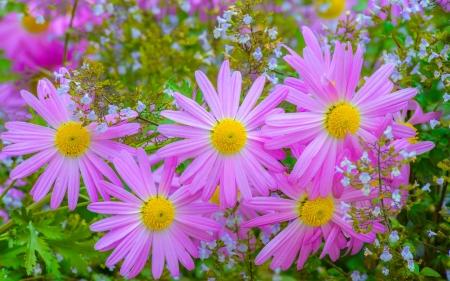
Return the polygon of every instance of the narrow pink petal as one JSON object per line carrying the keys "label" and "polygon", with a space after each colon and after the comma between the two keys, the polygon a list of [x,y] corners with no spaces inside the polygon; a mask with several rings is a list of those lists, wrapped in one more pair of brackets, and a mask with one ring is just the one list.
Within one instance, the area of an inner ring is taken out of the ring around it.
{"label": "narrow pink petal", "polygon": [[[36,182],[33,188],[33,198],[35,202],[41,201],[49,191],[53,185],[61,169],[62,165],[68,165],[68,161],[61,154],[57,154],[55,158],[51,160],[49,164],[41,175]],[[66,171],[70,173],[70,166]]]}
{"label": "narrow pink petal", "polygon": [[320,256],[321,259],[324,258],[328,251],[334,243],[337,236],[340,233],[341,229],[336,225],[334,225],[328,236],[329,237],[326,237],[325,245]]}
{"label": "narrow pink petal", "polygon": [[183,243],[182,245],[178,239],[179,236],[177,232],[177,236],[173,234],[168,236],[168,237],[170,241],[174,246],[177,256],[177,258],[186,269],[191,270],[193,270],[195,266],[194,262],[191,257],[185,249],[185,247]]}
{"label": "narrow pink petal", "polygon": [[212,130],[211,126],[188,113],[179,111],[165,110],[160,112],[162,116],[181,124],[186,125],[197,128],[207,130]]}
{"label": "narrow pink petal", "polygon": [[190,178],[196,175],[199,171],[201,169],[205,167],[205,164],[211,156],[213,154],[217,154],[217,151],[212,148],[197,156],[188,166],[183,172],[180,177],[180,182],[183,183],[187,182]]}
{"label": "narrow pink petal", "polygon": [[174,93],[174,97],[180,107],[193,116],[201,122],[205,123],[207,126],[214,127],[216,123],[216,121],[209,112],[208,112],[196,102],[178,93]]}
{"label": "narrow pink petal", "polygon": [[171,225],[169,229],[172,233],[172,234],[187,251],[189,254],[196,258],[198,257],[198,248],[185,232],[179,227],[179,223],[176,222]]}
{"label": "narrow pink petal", "polygon": [[265,166],[268,170],[275,172],[283,172],[284,170],[284,166],[278,161],[267,153],[265,151],[263,144],[260,142],[255,141],[251,140],[248,140],[247,143],[248,147],[252,149],[248,151],[252,154],[258,159],[261,164]]}
{"label": "narrow pink petal", "polygon": [[241,96],[242,78],[241,74],[239,71],[235,71],[232,76],[231,83],[231,88],[230,95],[228,98],[228,103],[226,108],[227,112],[225,116],[226,117],[233,119],[235,118],[239,107],[240,98]]}
{"label": "narrow pink petal", "polygon": [[392,132],[395,138],[411,138],[415,137],[416,133],[416,131],[408,126],[401,124],[395,123],[395,122],[391,124]]}
{"label": "narrow pink petal", "polygon": [[51,148],[40,152],[21,163],[15,168],[11,171],[10,176],[11,179],[16,179],[23,178],[33,173],[42,167],[49,162],[57,152],[57,149]]}
{"label": "narrow pink petal", "polygon": [[36,112],[38,114],[44,118],[44,120],[48,122],[53,128],[58,129],[62,122],[59,121],[56,116],[55,116],[50,112],[48,110],[34,95],[26,91],[22,90],[21,93],[22,98],[27,102],[29,106],[33,108]]}
{"label": "narrow pink petal", "polygon": [[254,197],[248,202],[246,204],[257,210],[268,211],[289,211],[296,210],[298,207],[298,203],[296,200],[292,200],[283,198],[269,197]]}
{"label": "narrow pink petal", "polygon": [[52,195],[50,203],[50,207],[55,210],[59,207],[62,201],[67,190],[68,182],[68,175],[67,166],[63,165],[57,179],[56,179],[54,187],[52,193]]}
{"label": "narrow pink petal", "polygon": [[252,197],[252,193],[251,189],[249,185],[249,181],[246,175],[245,170],[243,167],[243,164],[241,160],[241,157],[236,157],[234,165],[235,171],[236,183],[239,189],[243,199],[247,201],[251,199]]}
{"label": "narrow pink petal", "polygon": [[183,232],[192,237],[206,242],[211,242],[215,240],[213,236],[209,234],[205,231],[197,228],[195,228],[191,225],[187,225],[183,223],[180,223],[175,220],[172,224],[172,226],[176,224],[178,228],[180,228]]}
{"label": "narrow pink petal", "polygon": [[124,258],[130,251],[133,246],[136,239],[141,229],[138,227],[131,232],[125,237],[111,254],[106,261],[106,266],[110,266],[114,265]]}
{"label": "narrow pink petal", "polygon": [[138,196],[142,199],[145,200],[150,197],[152,196],[156,196],[157,192],[151,169],[150,164],[148,157],[143,148],[138,148],[137,151],[137,155],[139,163],[139,167],[143,181],[144,185],[142,189],[143,190],[139,189],[139,193],[135,191]]}
{"label": "narrow pink petal", "polygon": [[[248,114],[246,118],[242,119],[242,123],[245,125],[248,124],[269,112],[285,99],[289,91],[287,87],[279,87],[274,91],[260,103]],[[248,129],[252,129],[254,128],[250,128]]]}
{"label": "narrow pink petal", "polygon": [[137,228],[135,227],[143,227],[143,226],[142,222],[135,222],[137,223],[128,224],[128,225],[117,228],[112,229],[111,231],[107,233],[101,238],[97,242],[94,246],[94,249],[102,252],[113,248],[110,247],[115,244],[119,241],[120,241],[131,232]]}
{"label": "narrow pink petal", "polygon": [[220,103],[223,105],[224,111],[224,117],[229,118],[230,118],[229,111],[228,112],[230,99],[232,88],[230,92],[231,79],[231,75],[230,71],[229,60],[225,60],[222,64],[219,71],[217,81],[217,90],[219,98]]}
{"label": "narrow pink petal", "polygon": [[199,216],[191,215],[185,215],[180,214],[175,217],[175,220],[181,223],[189,226],[194,228],[206,231],[217,231],[221,229],[221,227],[219,223],[211,219]]}
{"label": "narrow pink petal", "polygon": [[99,171],[100,171],[102,175],[106,176],[111,182],[118,186],[123,187],[122,183],[112,168],[96,155],[93,153],[88,149],[85,153],[85,154],[89,159],[93,166],[93,167],[90,168],[94,168]]}
{"label": "narrow pink petal", "polygon": [[33,132],[33,134],[45,136],[54,136],[56,132],[57,131],[51,128],[38,125],[30,123],[17,121],[12,121],[14,122],[9,122],[5,123],[5,128],[9,130],[9,131],[28,132]]}
{"label": "narrow pink petal", "polygon": [[142,248],[148,245],[148,241],[149,233],[151,233],[151,231],[147,229],[143,228],[138,228],[138,231],[135,237],[135,239],[133,239],[133,243],[130,247],[131,249],[128,254],[127,254],[123,263],[120,270],[120,275],[124,275],[130,271],[132,267],[136,264],[138,259],[145,259],[145,260],[149,257],[144,257],[140,256],[141,251],[142,253]]}
{"label": "narrow pink petal", "polygon": [[141,215],[133,214],[129,215],[117,215],[106,218],[101,220],[94,223],[90,226],[91,231],[97,232],[101,232],[111,230],[125,226],[132,225],[143,220],[142,219]]}
{"label": "narrow pink petal", "polygon": [[237,188],[235,178],[236,178],[233,160],[233,158],[229,157],[225,157],[224,160],[223,171],[221,175],[220,182],[220,194],[225,197],[225,201],[227,206],[231,208],[236,204],[237,198]]}
{"label": "narrow pink petal", "polygon": [[203,189],[202,199],[203,201],[207,201],[211,198],[215,191],[220,180],[220,176],[222,169],[224,158],[217,153],[217,156],[215,160],[216,161],[210,162],[213,163],[212,168],[209,173],[209,175],[206,181],[205,185]]}
{"label": "narrow pink petal", "polygon": [[263,76],[259,76],[255,81],[248,92],[238,111],[236,115],[236,119],[240,120],[244,120],[252,110],[257,102],[263,90],[265,83],[265,77]]}
{"label": "narrow pink petal", "polygon": [[194,202],[176,209],[177,214],[192,215],[197,215],[210,214],[215,212],[218,211],[218,207],[216,204],[205,202]]}
{"label": "narrow pink petal", "polygon": [[352,104],[357,106],[366,102],[372,100],[381,96],[386,92],[384,91],[380,91],[383,85],[387,85],[386,90],[392,90],[388,80],[392,73],[395,67],[394,63],[389,63],[380,67],[365,83],[358,91],[355,95],[352,100]]}
{"label": "narrow pink petal", "polygon": [[322,105],[315,100],[312,96],[291,87],[288,87],[289,91],[288,95],[285,100],[296,105],[299,107],[304,108],[313,112],[322,112],[326,110]]}
{"label": "narrow pink petal", "polygon": [[52,148],[55,148],[55,144],[54,140],[50,140],[46,139],[48,140],[37,140],[12,144],[8,145],[3,148],[2,152],[8,155],[14,156],[25,155],[34,153]]}
{"label": "narrow pink petal", "polygon": [[70,165],[68,169],[68,202],[69,210],[74,210],[77,204],[79,194],[80,186],[80,174],[77,159],[73,158],[66,164]]}
{"label": "narrow pink petal", "polygon": [[37,93],[41,104],[45,106],[48,110],[60,124],[70,121],[70,115],[67,109],[62,97],[57,94],[55,87],[46,77],[38,82]]}
{"label": "narrow pink petal", "polygon": [[175,169],[178,163],[177,157],[170,157],[165,160],[164,167],[162,172],[161,181],[158,188],[158,194],[164,197],[168,197],[169,193],[169,192],[173,178],[174,177]]}
{"label": "narrow pink petal", "polygon": [[164,268],[165,260],[164,242],[163,238],[165,234],[165,233],[159,231],[155,231],[154,233],[153,231],[153,238],[152,259],[152,271],[153,277],[158,280],[161,276]]}
{"label": "narrow pink petal", "polygon": [[207,130],[190,126],[179,125],[175,124],[164,124],[159,126],[158,127],[158,132],[167,137],[189,138],[195,138],[199,137],[200,138],[209,137],[211,133],[209,130]]}
{"label": "narrow pink petal", "polygon": [[214,115],[217,120],[219,120],[223,118],[223,113],[222,109],[220,105],[219,98],[213,86],[207,77],[206,77],[204,73],[200,71],[196,71],[195,74],[196,79],[197,83],[203,94],[204,98],[211,109],[212,114]]}
{"label": "narrow pink petal", "polygon": [[141,212],[140,208],[135,206],[137,205],[132,203],[116,202],[95,202],[88,205],[88,210],[101,214],[114,214],[118,215],[137,214]]}
{"label": "narrow pink petal", "polygon": [[138,258],[133,267],[130,273],[127,277],[131,279],[138,275],[144,267],[148,259],[153,238],[153,232],[147,231],[147,236],[143,245],[142,245],[140,253],[138,254],[140,258]]}
{"label": "narrow pink petal", "polygon": [[320,113],[310,112],[300,112],[298,113],[292,113],[272,115],[266,119],[266,124],[272,126],[278,127],[293,126],[297,126],[301,127],[307,124],[315,123],[323,121],[325,119],[324,114]]}
{"label": "narrow pink petal", "polygon": [[309,144],[300,157],[297,161],[290,175],[293,179],[298,180],[306,171],[309,166],[310,165],[306,165],[311,162],[312,159],[322,147],[324,144],[329,138],[328,133],[324,132],[320,134]]}
{"label": "narrow pink petal", "polygon": [[105,181],[100,181],[100,186],[104,188],[110,195],[120,200],[131,204],[134,204],[138,207],[142,205],[144,201],[142,201],[132,194],[124,189],[120,187],[115,186],[115,185]]}
{"label": "narrow pink petal", "polygon": [[167,265],[170,272],[173,276],[178,276],[179,274],[179,266],[177,256],[177,251],[175,247],[175,240],[174,242],[170,233],[164,233],[167,235],[161,236],[164,242],[164,246],[165,256],[167,261]]}
{"label": "narrow pink petal", "polygon": [[157,155],[164,158],[173,156],[177,156],[181,154],[199,152],[199,150],[204,149],[210,148],[212,146],[211,141],[208,137],[203,139],[194,139],[178,141],[167,145],[158,150]]}
{"label": "narrow pink petal", "polygon": [[135,155],[137,151],[133,148],[129,146],[115,141],[109,140],[102,140],[96,139],[98,140],[92,140],[90,146],[90,150],[104,159],[111,161],[115,158],[120,156],[120,152],[124,150],[133,155]]}
{"label": "narrow pink petal", "polygon": [[276,223],[288,221],[296,218],[299,216],[297,212],[293,210],[288,210],[290,211],[287,211],[272,213],[252,219],[248,221],[241,224],[241,227],[250,228],[260,226],[268,225]]}
{"label": "narrow pink petal", "polygon": [[115,126],[108,127],[107,131],[103,133],[92,133],[91,136],[92,139],[113,139],[136,134],[139,130],[140,128],[140,124],[136,123],[124,123],[126,124],[122,124]]}
{"label": "narrow pink petal", "polygon": [[[98,200],[98,195],[97,186],[98,182],[94,180],[88,167],[92,167],[92,165],[87,157],[78,157],[77,160],[78,160],[78,164],[83,180],[85,186],[88,194],[92,202],[97,202]],[[85,163],[87,162],[88,164]]]}

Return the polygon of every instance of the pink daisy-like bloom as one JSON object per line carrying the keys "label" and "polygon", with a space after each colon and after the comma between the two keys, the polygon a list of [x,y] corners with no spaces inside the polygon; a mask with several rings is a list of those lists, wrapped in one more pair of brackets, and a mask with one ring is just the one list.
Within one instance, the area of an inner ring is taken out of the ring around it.
{"label": "pink daisy-like bloom", "polygon": [[[309,188],[300,188],[296,186],[289,185],[285,175],[278,173],[277,178],[280,190],[289,198],[261,197],[255,197],[247,204],[257,210],[273,211],[272,213],[256,218],[242,224],[243,227],[252,227],[290,221],[289,225],[264,247],[255,259],[255,264],[259,265],[264,263],[273,256],[270,268],[275,269],[280,268],[284,270],[288,269],[297,257],[297,269],[301,270],[310,253],[315,253],[321,246],[323,236],[325,243],[320,258],[328,254],[333,262],[340,257],[340,250],[348,246],[347,237],[353,242],[348,247],[356,247],[359,251],[361,242],[374,243],[376,231],[380,231],[384,228],[378,222],[374,222],[374,230],[367,234],[357,234],[350,223],[344,220],[344,216],[350,205],[360,201],[369,200],[377,196],[376,191],[366,197],[362,192],[351,187],[347,187],[339,200],[328,193],[326,197],[318,197],[312,201],[309,197]],[[355,244],[355,240],[360,241]]]}
{"label": "pink daisy-like bloom", "polygon": [[166,261],[172,276],[178,276],[179,272],[178,260],[185,267],[190,270],[194,269],[194,263],[191,256],[198,258],[198,250],[190,237],[210,242],[215,239],[207,232],[220,230],[220,225],[216,222],[203,216],[217,211],[218,207],[214,204],[199,201],[200,193],[191,195],[187,187],[182,187],[169,196],[169,191],[177,161],[175,157],[167,158],[159,187],[155,185],[147,156],[142,148],[138,148],[137,155],[139,166],[128,152],[122,151],[121,156],[113,160],[116,169],[124,181],[136,195],[129,192],[120,187],[102,180],[99,184],[113,196],[123,202],[97,202],[89,205],[88,209],[93,212],[114,215],[90,225],[91,230],[97,232],[110,231],[96,243],[95,249],[105,251],[115,248],[105,263],[110,267],[125,258],[119,273],[133,279],[140,272],[146,263],[151,251],[153,278],[158,279],[161,275]]}
{"label": "pink daisy-like bloom", "polygon": [[21,91],[22,98],[51,126],[46,127],[24,122],[9,122],[4,125],[9,131],[2,134],[1,138],[6,141],[14,143],[3,148],[3,153],[13,156],[37,153],[23,162],[11,171],[10,178],[15,179],[23,178],[33,173],[48,164],[45,170],[36,182],[30,193],[35,201],[40,201],[50,190],[54,183],[50,205],[54,210],[60,205],[67,190],[69,209],[73,210],[76,206],[80,187],[80,171],[88,193],[92,201],[98,201],[97,189],[105,201],[110,199],[108,193],[99,187],[98,182],[105,176],[116,185],[121,185],[121,181],[110,166],[100,158],[111,160],[118,155],[124,149],[133,153],[134,149],[126,145],[111,140],[129,135],[133,135],[138,132],[140,125],[135,123],[131,124],[123,123],[109,127],[105,133],[95,134],[96,123],[92,123],[88,126],[72,121],[66,106],[71,96],[65,94],[59,97],[53,84],[47,78],[38,82],[38,98],[26,91]]}
{"label": "pink daisy-like bloom", "polygon": [[228,60],[221,65],[218,80],[218,93],[205,75],[200,70],[195,73],[197,82],[211,111],[209,112],[192,100],[178,93],[174,94],[175,100],[184,111],[163,111],[160,115],[184,125],[170,124],[159,126],[158,131],[168,137],[176,137],[185,139],[170,144],[160,149],[157,153],[160,157],[168,157],[177,155],[181,158],[195,158],[180,177],[181,183],[189,183],[192,194],[204,187],[202,200],[206,201],[212,196],[218,184],[220,184],[221,206],[234,206],[237,200],[238,187],[243,200],[249,200],[252,196],[252,185],[260,195],[268,196],[270,189],[275,189],[276,185],[274,179],[264,167],[275,172],[283,172],[284,166],[276,160],[284,158],[284,153],[280,151],[267,151],[263,146],[265,139],[257,129],[264,124],[264,119],[274,114],[283,112],[283,109],[274,109],[287,95],[288,91],[286,87],[279,87],[255,107],[264,87],[265,77],[258,77],[239,107],[242,80],[240,72],[236,71],[231,75]]}
{"label": "pink daisy-like bloom", "polygon": [[354,55],[351,45],[337,42],[332,59],[328,48],[324,46],[324,52],[316,39],[310,30],[304,26],[303,33],[307,45],[303,51],[303,58],[290,49],[291,54],[285,56],[285,60],[300,74],[302,80],[291,78],[286,79],[286,84],[291,86],[287,100],[309,111],[306,112],[276,114],[266,118],[266,125],[262,131],[264,135],[274,138],[265,143],[266,149],[276,149],[298,143],[308,145],[299,158],[290,175],[292,181],[299,181],[299,186],[306,186],[315,175],[322,175],[318,179],[317,188],[313,188],[309,196],[313,199],[319,196],[326,197],[331,189],[336,157],[346,147],[358,157],[362,155],[359,138],[371,143],[377,141],[374,132],[378,130],[380,121],[386,114],[396,112],[405,107],[408,101],[416,95],[417,90],[410,88],[391,93],[394,85],[388,80],[395,67],[392,63],[384,65],[365,81],[363,86],[356,90],[359,81],[362,64],[362,49],[359,45]]}
{"label": "pink daisy-like bloom", "polygon": [[[12,70],[17,71],[22,71],[27,70],[38,71],[39,67],[48,69],[62,64],[64,48],[63,42],[57,41],[55,37],[63,35],[63,32],[57,24],[47,22],[37,23],[37,19],[28,15],[20,15],[16,13],[10,13],[0,20],[0,36],[9,40],[0,41],[0,49],[4,50],[6,58],[13,60]],[[69,52],[69,59],[72,51]]]}

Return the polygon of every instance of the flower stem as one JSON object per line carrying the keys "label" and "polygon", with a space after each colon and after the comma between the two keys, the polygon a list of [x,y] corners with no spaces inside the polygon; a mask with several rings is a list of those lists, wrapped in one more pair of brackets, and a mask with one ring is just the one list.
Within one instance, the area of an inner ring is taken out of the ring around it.
{"label": "flower stem", "polygon": [[63,56],[63,64],[61,65],[65,66],[67,59],[68,48],[68,44],[70,39],[70,34],[73,24],[74,17],[78,2],[78,0],[75,0],[74,3],[72,10],[72,12],[69,26],[65,33],[64,53]]}
{"label": "flower stem", "polygon": [[328,264],[330,265],[338,271],[343,275],[347,277],[348,277],[348,274],[346,273],[340,268],[330,261],[328,259],[324,258],[323,260]]}
{"label": "flower stem", "polygon": [[9,185],[3,192],[0,196],[0,202],[3,198],[14,185],[16,183],[17,179],[16,179],[12,181]]}

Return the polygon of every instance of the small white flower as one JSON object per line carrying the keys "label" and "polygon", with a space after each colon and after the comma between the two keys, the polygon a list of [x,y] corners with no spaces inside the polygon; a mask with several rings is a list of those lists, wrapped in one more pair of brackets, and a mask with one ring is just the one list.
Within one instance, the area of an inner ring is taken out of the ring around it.
{"label": "small white flower", "polygon": [[102,124],[96,126],[95,131],[96,134],[104,133],[106,132],[108,128],[106,123],[102,122],[104,123],[100,123]]}
{"label": "small white flower", "polygon": [[348,177],[344,177],[341,181],[341,182],[344,187],[348,187],[346,186],[350,185],[350,179]]}
{"label": "small white flower", "polygon": [[140,113],[141,112],[146,108],[146,105],[144,104],[140,101],[138,101],[138,106],[136,107],[136,111]]}
{"label": "small white flower", "polygon": [[443,97],[445,103],[446,102],[450,100],[450,95],[447,93],[445,93]]}
{"label": "small white flower", "polygon": [[254,20],[253,19],[250,15],[246,14],[243,19],[243,22],[247,25],[252,24],[250,23]]}
{"label": "small white flower", "polygon": [[372,212],[372,216],[373,215],[377,217],[380,215],[380,211],[381,211],[379,207],[377,205]]}
{"label": "small white flower", "polygon": [[391,260],[392,258],[392,254],[389,254],[391,253],[387,250],[386,250],[380,255],[380,259],[383,261],[387,262]]}
{"label": "small white flower", "polygon": [[401,174],[401,173],[397,167],[394,167],[391,172],[393,177],[398,176],[402,175]]}
{"label": "small white flower", "polygon": [[413,255],[412,254],[410,251],[410,247],[409,246],[405,246],[402,251],[401,254],[405,261],[406,260],[411,260],[413,259]]}
{"label": "small white flower", "polygon": [[97,120],[98,117],[97,116],[95,112],[95,110],[92,110],[86,117],[90,120],[92,121]]}
{"label": "small white flower", "polygon": [[434,129],[436,125],[442,124],[440,122],[434,119],[433,118],[430,122],[430,125],[432,129]]}
{"label": "small white flower", "polygon": [[362,189],[361,189],[363,193],[364,196],[369,196],[371,192],[370,185],[366,184],[365,183]]}
{"label": "small white flower", "polygon": [[238,43],[242,44],[246,44],[250,39],[250,38],[249,34],[244,34],[246,35],[240,35],[239,40],[238,38]]}
{"label": "small white flower", "polygon": [[36,24],[44,24],[45,22],[45,20],[43,16],[41,15],[36,15],[35,20],[36,18]]}
{"label": "small white flower", "polygon": [[227,54],[234,49],[234,46],[226,45],[225,46],[225,53]]}
{"label": "small white flower", "polygon": [[431,231],[433,230],[427,230],[428,234],[428,237],[431,238],[432,236],[436,236],[437,234],[438,233]]}
{"label": "small white flower", "polygon": [[393,231],[389,236],[389,238],[390,242],[394,243],[398,241],[400,238],[397,231]]}
{"label": "small white flower", "polygon": [[430,183],[428,183],[422,188],[422,192],[423,191],[431,192],[430,187]]}
{"label": "small white flower", "polygon": [[371,176],[366,172],[363,172],[359,177],[360,181],[362,182],[360,183],[366,184],[371,180]]}
{"label": "small white flower", "polygon": [[268,30],[269,37],[273,40],[275,40],[277,36],[278,32],[277,33],[277,29],[278,28],[274,27],[273,28]]}
{"label": "small white flower", "polygon": [[132,37],[135,39],[138,38],[142,35],[141,31],[133,27],[131,30]]}
{"label": "small white flower", "polygon": [[92,98],[87,94],[86,93],[83,97],[82,99],[81,97],[81,103],[85,105],[89,105],[92,101]]}
{"label": "small white flower", "polygon": [[442,178],[438,178],[437,181],[438,186],[439,185],[443,185],[444,181],[444,179]]}
{"label": "small white flower", "polygon": [[217,39],[220,37],[223,31],[224,30],[220,27],[215,27],[214,32],[213,30],[214,36],[214,38]]}
{"label": "small white flower", "polygon": [[368,152],[366,151],[364,151],[363,154],[360,159],[364,162],[367,163],[371,162],[371,161],[368,156]]}
{"label": "small white flower", "polygon": [[344,210],[349,210],[351,206],[351,205],[348,204],[343,201],[341,201],[341,209]]}
{"label": "small white flower", "polygon": [[123,109],[119,112],[127,117],[131,117],[133,112],[132,111],[130,107],[129,107],[125,109]]}
{"label": "small white flower", "polygon": [[390,126],[389,125],[385,131],[384,130],[384,134],[388,139],[392,139],[393,137],[392,131],[392,127]]}
{"label": "small white flower", "polygon": [[366,247],[365,246],[364,252],[364,256],[368,256],[374,254]]}
{"label": "small white flower", "polygon": [[387,276],[389,274],[389,270],[385,267],[383,267],[382,272],[383,274]]}
{"label": "small white flower", "polygon": [[72,113],[73,112],[76,110],[76,105],[74,101],[70,101],[67,105],[67,107],[68,111]]}
{"label": "small white flower", "polygon": [[274,70],[277,66],[276,60],[277,59],[273,58],[269,61],[268,66],[268,67],[270,70]]}
{"label": "small white flower", "polygon": [[98,4],[94,6],[93,9],[93,13],[95,16],[99,16],[103,14],[104,12],[103,6],[102,4]]}
{"label": "small white flower", "polygon": [[108,111],[109,114],[117,114],[118,106],[112,105],[108,105],[109,108]]}

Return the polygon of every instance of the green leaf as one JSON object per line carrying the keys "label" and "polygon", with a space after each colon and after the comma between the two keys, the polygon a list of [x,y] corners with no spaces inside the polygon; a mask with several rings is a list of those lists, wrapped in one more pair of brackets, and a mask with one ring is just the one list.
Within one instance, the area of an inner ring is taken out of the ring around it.
{"label": "green leaf", "polygon": [[384,32],[385,30],[386,34],[391,34],[393,32],[394,28],[394,26],[392,22],[390,21],[385,21],[383,24]]}
{"label": "green leaf", "polygon": [[48,246],[46,242],[37,235],[36,230],[34,226],[31,221],[30,221],[27,227],[29,230],[29,235],[27,243],[27,249],[25,255],[25,266],[28,274],[30,275],[33,271],[34,267],[36,266],[37,260],[35,252],[37,251],[44,261],[46,265],[47,272],[51,272],[58,277],[60,274],[59,269],[59,265],[55,257],[50,253],[51,249]]}
{"label": "green leaf", "polygon": [[420,272],[421,275],[435,277],[441,277],[440,274],[431,268],[427,267],[424,267]]}
{"label": "green leaf", "polygon": [[54,239],[59,240],[64,238],[64,236],[61,232],[60,230],[61,230],[60,226],[50,225],[54,220],[52,219],[44,219],[33,225],[35,229],[50,239]]}
{"label": "green leaf", "polygon": [[394,228],[398,228],[401,227],[400,223],[394,218],[393,217],[389,217],[390,222],[391,220],[392,225]]}

